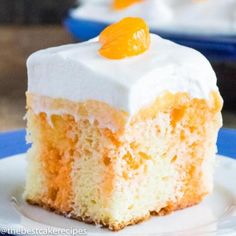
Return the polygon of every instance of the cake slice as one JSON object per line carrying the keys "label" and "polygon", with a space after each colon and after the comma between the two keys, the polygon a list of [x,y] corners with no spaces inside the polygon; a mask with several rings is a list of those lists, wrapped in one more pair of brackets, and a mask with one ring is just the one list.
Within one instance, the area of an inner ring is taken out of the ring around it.
{"label": "cake slice", "polygon": [[163,215],[198,203],[213,189],[213,166],[216,149],[217,134],[222,123],[221,116],[222,100],[216,85],[216,77],[209,62],[197,51],[171,42],[153,34],[149,34],[148,27],[141,18],[126,18],[121,21],[105,29],[99,37],[87,42],[51,48],[34,53],[28,60],[27,122],[28,142],[33,144],[28,153],[28,164],[26,184],[24,195],[27,202],[38,205],[54,212],[89,223],[101,224],[111,230],[118,230],[146,219],[153,215]]}

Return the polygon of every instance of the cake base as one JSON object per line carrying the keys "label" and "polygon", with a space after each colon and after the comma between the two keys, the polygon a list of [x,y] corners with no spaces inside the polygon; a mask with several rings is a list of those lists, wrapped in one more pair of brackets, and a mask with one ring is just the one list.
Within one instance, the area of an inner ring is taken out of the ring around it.
{"label": "cake base", "polygon": [[132,117],[122,111],[118,111],[106,104],[95,101],[79,103],[42,97],[32,94],[27,94],[28,118],[28,141],[34,143],[28,153],[28,166],[26,186],[24,197],[30,204],[34,204],[67,217],[90,223],[101,225],[115,231],[147,219],[152,215],[164,215],[199,203],[213,189],[213,168],[217,134],[221,124],[221,113],[222,101],[218,93],[211,93],[208,100],[202,99],[193,99],[186,93],[173,94],[167,93]]}
{"label": "cake base", "polygon": [[158,211],[153,211],[149,213],[142,217],[132,219],[124,224],[114,225],[110,225],[106,224],[102,221],[95,221],[91,218],[84,216],[78,216],[71,214],[66,214],[60,211],[60,209],[53,208],[50,206],[42,202],[34,202],[33,200],[27,199],[26,198],[27,203],[31,204],[32,205],[44,208],[44,209],[56,214],[64,216],[64,217],[72,219],[89,224],[98,225],[102,227],[107,228],[112,231],[117,231],[121,230],[127,226],[135,225],[136,224],[140,223],[149,219],[153,216],[163,216],[168,215],[176,211],[184,209],[198,204],[201,200],[194,202],[190,203],[183,205],[185,204],[179,205],[181,204],[166,207],[157,212]]}

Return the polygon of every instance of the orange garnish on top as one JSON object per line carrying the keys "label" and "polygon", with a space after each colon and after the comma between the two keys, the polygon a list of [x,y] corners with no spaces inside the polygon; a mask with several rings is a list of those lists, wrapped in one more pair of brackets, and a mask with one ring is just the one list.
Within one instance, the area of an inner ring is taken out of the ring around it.
{"label": "orange garnish on top", "polygon": [[113,3],[113,8],[116,10],[121,10],[130,6],[136,3],[142,2],[144,0],[114,0]]}
{"label": "orange garnish on top", "polygon": [[105,57],[111,59],[121,59],[126,57],[135,56],[143,53],[149,48],[150,44],[150,40],[149,27],[142,18],[127,17],[117,23],[110,25],[106,29],[102,31],[99,37],[99,41],[102,46],[99,51],[100,54]]}

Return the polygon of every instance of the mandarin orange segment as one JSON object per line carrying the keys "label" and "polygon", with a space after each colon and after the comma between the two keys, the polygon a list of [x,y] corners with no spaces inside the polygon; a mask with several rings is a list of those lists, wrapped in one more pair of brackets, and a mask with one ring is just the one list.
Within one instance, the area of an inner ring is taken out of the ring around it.
{"label": "mandarin orange segment", "polygon": [[135,56],[143,53],[149,48],[150,44],[150,39],[149,28],[143,19],[131,17],[127,17],[117,23],[113,24],[109,26],[103,31],[101,33],[99,37],[99,41],[102,46],[99,51],[100,54],[105,57],[111,59],[121,59],[126,57]]}
{"label": "mandarin orange segment", "polygon": [[142,2],[144,0],[114,0],[113,3],[113,8],[116,10],[121,10],[130,6],[136,3]]}

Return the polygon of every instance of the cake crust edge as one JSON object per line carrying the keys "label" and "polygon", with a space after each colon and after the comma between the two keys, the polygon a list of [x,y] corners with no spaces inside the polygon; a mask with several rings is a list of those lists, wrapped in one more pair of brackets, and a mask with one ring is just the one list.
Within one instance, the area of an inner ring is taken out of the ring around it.
{"label": "cake crust edge", "polygon": [[149,213],[141,217],[134,218],[126,222],[117,224],[110,224],[102,221],[98,221],[94,220],[90,217],[86,216],[76,216],[75,214],[71,213],[64,213],[59,209],[49,206],[51,205],[46,204],[39,200],[39,201],[27,198],[25,200],[27,203],[31,205],[40,207],[53,213],[56,214],[72,219],[89,224],[96,225],[101,225],[102,228],[107,228],[112,231],[116,232],[121,230],[128,226],[136,225],[149,219],[153,216],[155,217],[168,215],[175,212],[176,211],[182,210],[193,206],[196,205],[201,202],[205,195],[202,196],[198,198],[192,199],[190,200],[192,201],[187,202],[171,204],[163,208],[158,211],[149,211]]}

